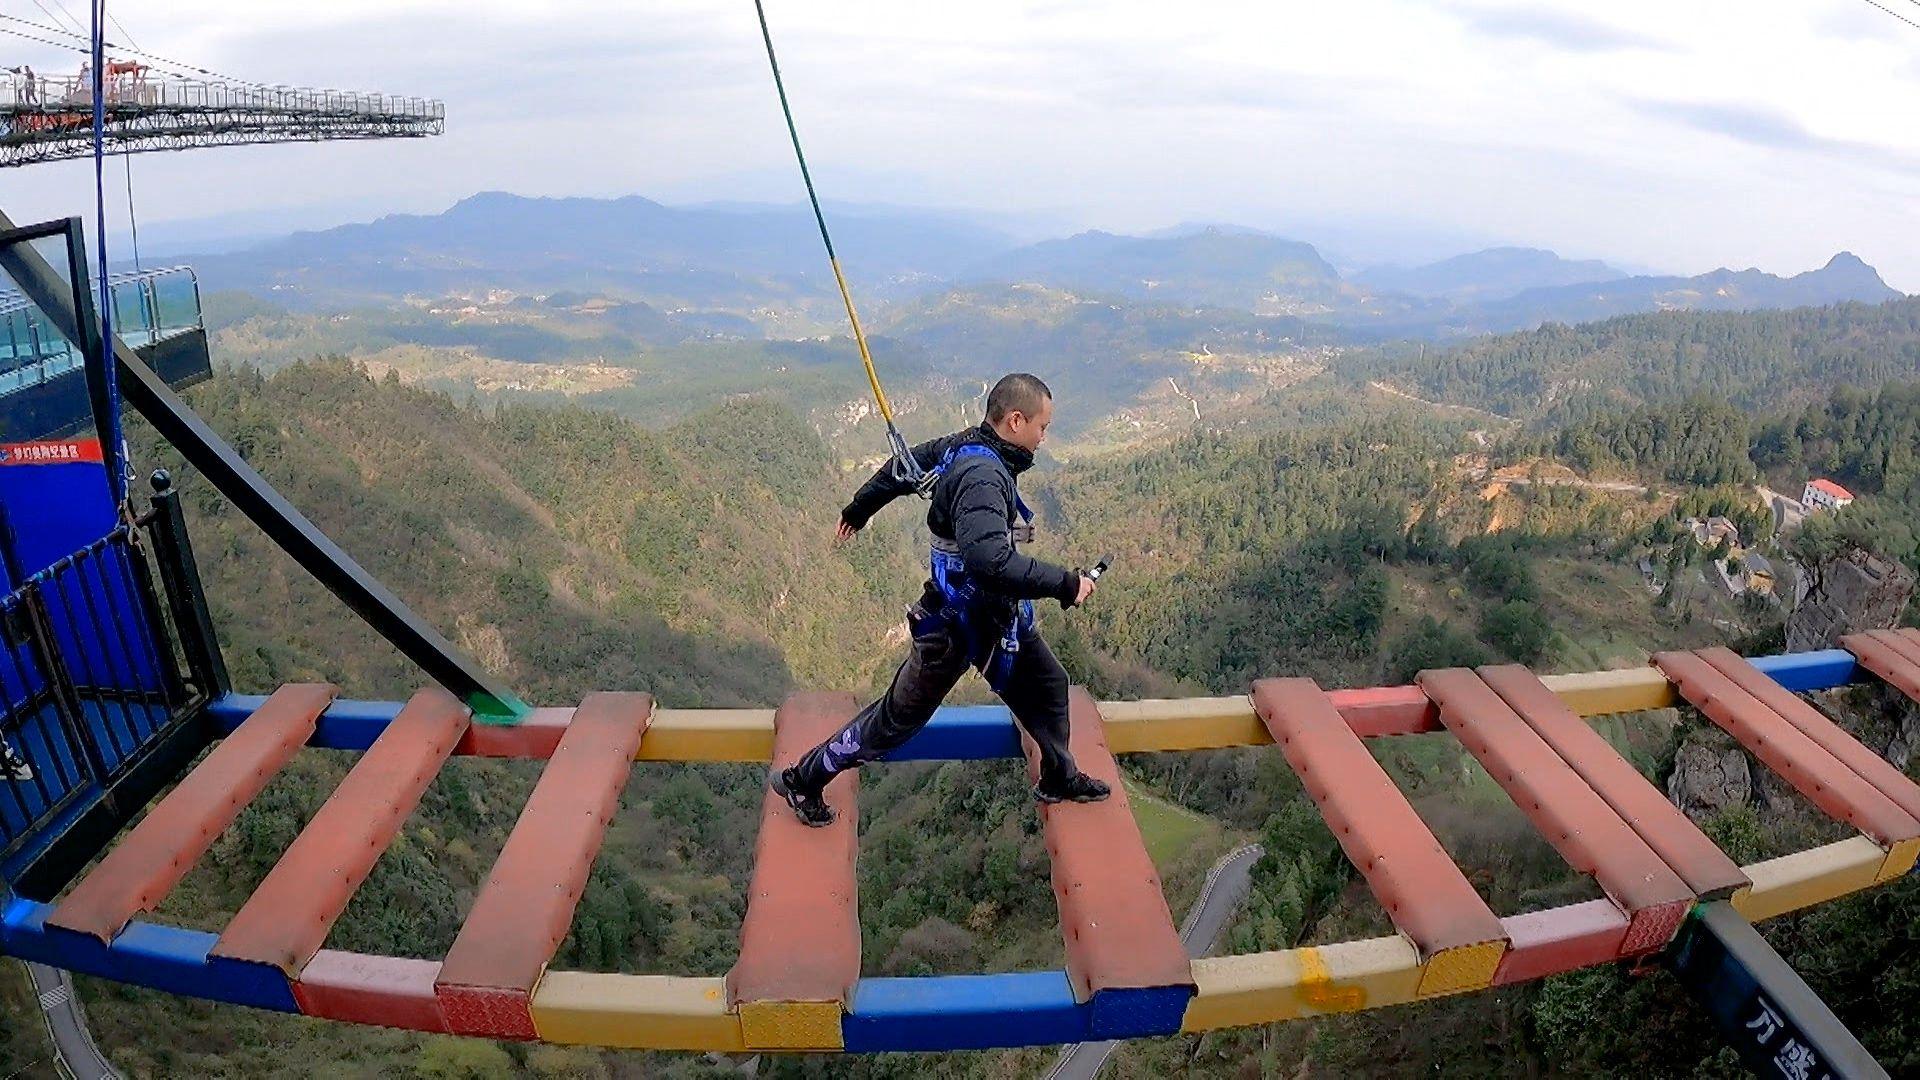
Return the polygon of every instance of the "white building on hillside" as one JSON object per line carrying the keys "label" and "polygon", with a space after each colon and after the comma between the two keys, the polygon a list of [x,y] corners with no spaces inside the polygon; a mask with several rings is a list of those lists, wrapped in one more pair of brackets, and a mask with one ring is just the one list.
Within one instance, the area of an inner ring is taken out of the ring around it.
{"label": "white building on hillside", "polygon": [[1831,480],[1823,478],[1809,480],[1804,490],[1802,502],[1810,513],[1820,510],[1838,510],[1850,504],[1854,499],[1854,495],[1845,488]]}

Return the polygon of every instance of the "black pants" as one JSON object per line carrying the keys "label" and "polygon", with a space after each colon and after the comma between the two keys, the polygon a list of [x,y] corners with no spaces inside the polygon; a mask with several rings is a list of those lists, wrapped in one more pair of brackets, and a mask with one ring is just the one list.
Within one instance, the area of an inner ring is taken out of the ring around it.
{"label": "black pants", "polygon": [[[887,693],[864,709],[840,731],[805,754],[795,766],[794,786],[804,792],[819,793],[837,773],[887,756],[923,728],[968,667],[967,649],[957,633],[936,621],[937,625],[914,635],[910,653],[897,672]],[[1037,630],[1024,633],[1005,689],[1000,694],[1016,720],[1040,749],[1042,782],[1053,787],[1078,771],[1069,752],[1068,676]]]}

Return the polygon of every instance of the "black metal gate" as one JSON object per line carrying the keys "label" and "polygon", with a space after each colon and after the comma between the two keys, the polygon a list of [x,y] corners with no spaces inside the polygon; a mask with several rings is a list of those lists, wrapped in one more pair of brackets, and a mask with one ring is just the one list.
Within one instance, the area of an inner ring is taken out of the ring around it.
{"label": "black metal gate", "polygon": [[224,690],[225,675],[191,568],[176,495],[157,477],[158,494],[149,513],[43,569],[0,600],[0,880],[12,878],[85,814],[104,803],[111,818],[125,818],[140,807],[113,805],[121,783],[186,726],[198,724],[207,702]]}

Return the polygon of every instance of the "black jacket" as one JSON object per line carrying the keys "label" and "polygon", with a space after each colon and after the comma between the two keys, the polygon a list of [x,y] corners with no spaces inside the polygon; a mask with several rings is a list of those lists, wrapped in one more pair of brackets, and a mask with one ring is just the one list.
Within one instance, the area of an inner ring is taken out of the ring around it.
{"label": "black jacket", "polygon": [[[1010,530],[1016,521],[1017,477],[1034,463],[1031,452],[1008,443],[984,423],[979,426],[921,444],[911,450],[923,471],[935,469],[951,448],[970,443],[983,444],[996,452],[992,455],[970,454],[957,458],[935,484],[927,517],[928,528],[934,536],[957,544],[969,576],[982,592],[1008,600],[1054,598],[1067,608],[1078,598],[1079,573],[1016,552]],[[860,529],[889,501],[912,492],[912,486],[892,477],[890,463],[877,470],[841,512],[844,522]]]}

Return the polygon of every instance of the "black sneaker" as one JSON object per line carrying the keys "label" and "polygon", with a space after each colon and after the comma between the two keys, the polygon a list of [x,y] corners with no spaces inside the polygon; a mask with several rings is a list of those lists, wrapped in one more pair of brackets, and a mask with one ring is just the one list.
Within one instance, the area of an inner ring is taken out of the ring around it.
{"label": "black sneaker", "polygon": [[833,824],[837,817],[837,811],[825,802],[821,795],[804,793],[795,788],[791,769],[772,772],[769,781],[771,789],[787,802],[802,823],[810,827],[819,828]]}
{"label": "black sneaker", "polygon": [[1108,785],[1081,772],[1077,772],[1055,788],[1044,784],[1036,784],[1032,790],[1033,797],[1041,803],[1052,804],[1068,801],[1079,803],[1103,802],[1111,793]]}
{"label": "black sneaker", "polygon": [[31,765],[18,755],[11,745],[0,740],[0,780],[20,782],[33,780],[35,774]]}

